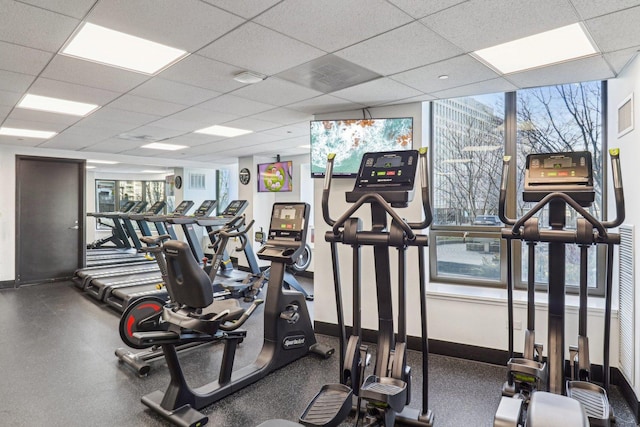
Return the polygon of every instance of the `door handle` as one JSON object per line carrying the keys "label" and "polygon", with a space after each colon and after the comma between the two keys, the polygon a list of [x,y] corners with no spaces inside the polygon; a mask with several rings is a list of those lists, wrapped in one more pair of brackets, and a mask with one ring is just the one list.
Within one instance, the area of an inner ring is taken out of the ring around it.
{"label": "door handle", "polygon": [[69,229],[78,230],[79,228],[79,226],[77,225],[67,228]]}

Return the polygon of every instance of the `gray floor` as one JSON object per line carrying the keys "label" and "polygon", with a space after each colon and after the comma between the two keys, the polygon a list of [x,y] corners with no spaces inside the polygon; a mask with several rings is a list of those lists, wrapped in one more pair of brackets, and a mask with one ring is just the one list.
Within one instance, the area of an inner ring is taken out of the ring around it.
{"label": "gray floor", "polygon": [[[68,283],[58,283],[0,291],[0,366],[2,370],[2,385],[0,389],[0,425],[29,426],[165,426],[166,422],[146,409],[140,402],[140,396],[158,389],[164,390],[168,381],[168,371],[162,363],[155,363],[149,376],[140,379],[132,370],[120,366],[113,353],[115,348],[122,346],[117,330],[119,319],[111,309],[101,306]],[[338,370],[338,357],[324,360],[309,356],[286,367],[204,410],[213,426],[254,426],[267,419],[280,418],[295,420],[323,383],[335,382]],[[505,372],[502,367],[432,355],[430,359],[430,406],[435,414],[435,426],[491,426]],[[213,345],[181,355],[186,375],[193,385],[205,384],[216,377],[219,367],[220,346]],[[245,366],[253,360],[259,351],[262,328],[261,308],[247,324],[248,337],[238,350],[236,367]],[[632,415],[615,386],[610,392],[617,417],[619,427],[635,426]],[[419,365],[420,353],[410,352],[410,363],[414,368],[414,398],[411,406],[419,407],[421,386]],[[319,335],[318,340],[337,347],[337,339]]]}

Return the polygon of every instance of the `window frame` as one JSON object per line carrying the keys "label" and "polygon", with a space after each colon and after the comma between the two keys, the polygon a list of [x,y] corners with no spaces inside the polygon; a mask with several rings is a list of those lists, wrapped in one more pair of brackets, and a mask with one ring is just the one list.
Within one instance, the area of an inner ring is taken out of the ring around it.
{"label": "window frame", "polygon": [[[432,283],[446,283],[497,288],[505,288],[507,283],[507,241],[501,238],[501,226],[445,225],[432,224],[429,230],[429,238],[431,243],[429,247],[429,278]],[[500,280],[469,277],[455,277],[439,275],[437,270],[437,239],[442,236],[465,237],[500,238]],[[504,130],[503,151],[505,156],[517,157],[517,91],[504,93]],[[522,278],[523,266],[527,259],[522,253],[522,241],[513,241],[512,253],[513,267],[512,271],[514,288],[522,290],[527,288],[527,280]],[[602,245],[595,245],[597,263],[596,268],[596,286],[588,289],[589,296],[604,296],[605,288],[606,247]],[[601,96],[600,100],[601,128],[600,136],[603,159],[608,159],[608,146],[607,81],[600,81]],[[507,217],[514,218],[516,214],[517,204],[517,168],[512,167],[509,171],[506,212]],[[602,218],[607,218],[608,198],[607,178],[609,173],[609,166],[608,161],[602,161]],[[429,133],[431,144],[434,144],[435,132],[435,109],[432,104],[438,100],[430,102],[429,117]],[[431,182],[435,182],[434,154],[430,158],[430,166]],[[579,286],[566,285],[566,292],[570,294],[578,294]],[[546,292],[548,284],[536,282],[536,291]],[[436,197],[433,190],[430,198]],[[431,146],[431,153],[436,152]]]}

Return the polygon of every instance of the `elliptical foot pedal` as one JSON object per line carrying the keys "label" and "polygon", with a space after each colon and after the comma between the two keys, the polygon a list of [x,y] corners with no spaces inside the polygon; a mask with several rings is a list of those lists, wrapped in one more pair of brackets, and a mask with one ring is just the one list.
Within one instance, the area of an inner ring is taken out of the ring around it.
{"label": "elliptical foot pedal", "polygon": [[394,411],[399,412],[403,409],[406,403],[407,383],[401,380],[389,377],[378,377],[375,375],[370,375],[364,382],[361,388],[359,396],[366,400],[372,402],[385,404],[391,407]]}
{"label": "elliptical foot pedal", "polygon": [[300,423],[306,426],[317,426],[336,427],[348,416],[352,408],[352,398],[353,392],[351,388],[342,384],[328,384],[323,386],[319,393],[315,396],[299,419]]}
{"label": "elliptical foot pedal", "polygon": [[611,421],[613,418],[606,390],[595,384],[584,381],[568,381],[566,388],[567,396],[580,402],[588,417],[591,426],[607,427],[611,425]]}

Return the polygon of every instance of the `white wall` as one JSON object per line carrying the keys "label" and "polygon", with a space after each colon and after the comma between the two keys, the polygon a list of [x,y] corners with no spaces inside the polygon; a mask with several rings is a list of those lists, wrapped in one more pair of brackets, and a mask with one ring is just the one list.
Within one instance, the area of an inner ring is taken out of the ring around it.
{"label": "white wall", "polygon": [[[507,323],[506,290],[447,284],[431,283],[428,278],[429,264],[427,259],[426,271],[429,338],[458,343],[505,350],[508,344]],[[316,321],[336,323],[335,302],[329,244],[324,241],[324,234],[330,228],[323,222],[321,209],[322,180],[316,180],[314,187],[316,236],[315,243],[315,298],[314,315]],[[372,117],[401,117],[412,116],[414,120],[414,148],[428,146],[429,134],[424,124],[428,123],[428,106],[418,103],[371,109]],[[372,248],[362,248],[362,324],[364,328],[377,329],[377,313],[374,280]],[[410,248],[407,255],[408,319],[408,334],[420,337],[419,306],[417,258],[416,248]],[[591,363],[602,363],[603,321],[602,300],[590,299],[588,324],[591,347]],[[351,279],[351,248],[342,246],[339,250],[340,264],[346,323],[351,324],[352,318],[350,310],[352,300]],[[335,219],[348,208],[343,194],[353,188],[354,179],[333,179],[330,200],[331,216]],[[569,295],[566,322],[566,355],[569,345],[577,345],[577,299]],[[546,332],[546,294],[540,294],[537,299],[536,330]],[[526,295],[522,292],[516,292],[515,321],[524,324],[526,320]],[[420,220],[419,193],[411,206],[401,212],[401,216],[411,220]],[[362,118],[362,111],[347,113],[319,115],[315,119]],[[617,359],[617,320],[614,318],[611,345],[611,362],[615,366]],[[515,351],[522,351],[524,338],[522,329],[515,332]],[[368,208],[363,208],[358,215],[365,221],[365,230],[370,224]],[[394,273],[397,269],[396,257],[393,251],[391,257],[392,278],[395,284]],[[536,341],[546,344],[546,336],[540,331]],[[394,300],[394,309],[398,303]]]}
{"label": "white wall", "polygon": [[[260,163],[266,163],[275,161],[274,157],[253,156],[240,158],[238,165],[238,170],[245,168],[249,169],[251,173],[251,178],[249,184],[245,185],[240,184],[238,190],[238,199],[248,200],[250,205],[245,214],[247,218],[247,222],[254,220],[255,222],[252,229],[249,234],[250,240],[253,244],[254,251],[257,252],[261,245],[253,240],[254,232],[261,228],[266,232],[269,226],[272,207],[275,202],[297,202],[303,200],[301,194],[303,187],[300,185],[302,181],[300,164],[309,164],[309,155],[301,155],[297,156],[282,156],[280,161],[287,161],[291,160],[293,163],[292,179],[293,183],[293,191],[289,192],[275,193],[267,192],[257,193],[257,181],[259,178],[257,174],[257,165]],[[230,251],[230,254],[238,257],[238,261],[241,266],[247,267],[248,264],[243,253]],[[269,262],[258,260],[259,266],[267,266]]]}
{"label": "white wall", "polygon": [[[640,147],[638,143],[640,120],[640,108],[636,107],[640,96],[640,60],[636,57],[622,72],[617,79],[609,81],[608,88],[609,129],[608,138],[609,148],[619,147],[621,151],[620,155],[623,181],[626,187],[625,195],[626,215],[625,224],[640,224],[640,194],[633,190],[636,183],[636,176],[639,172],[637,162],[640,157]],[[635,129],[619,138],[617,134],[617,108],[629,94],[633,94],[635,99],[634,116]],[[636,395],[640,395],[640,357],[638,357],[638,343],[640,343],[640,316],[635,315],[635,338],[636,358],[634,386]],[[635,296],[635,312],[640,308],[640,293],[636,287]],[[640,262],[640,251],[635,250],[635,266]],[[609,207],[610,217],[615,212],[611,202]],[[637,240],[640,235],[636,230],[636,239],[635,246],[637,249]],[[611,192],[611,185],[608,186]]]}

